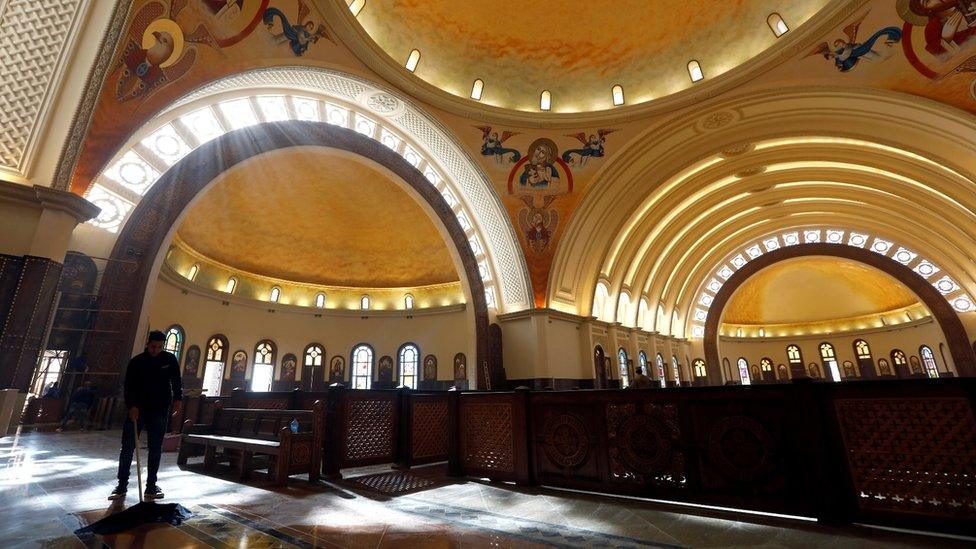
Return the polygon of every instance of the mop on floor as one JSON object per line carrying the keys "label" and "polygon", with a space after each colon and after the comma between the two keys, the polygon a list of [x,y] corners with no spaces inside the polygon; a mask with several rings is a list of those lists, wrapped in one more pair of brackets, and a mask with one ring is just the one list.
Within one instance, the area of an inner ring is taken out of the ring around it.
{"label": "mop on floor", "polygon": [[135,426],[133,430],[135,442],[135,454],[139,487],[138,491],[140,502],[122,511],[108,516],[75,531],[75,535],[92,534],[106,535],[119,532],[145,524],[156,523],[167,523],[178,526],[184,520],[192,516],[191,512],[178,503],[168,503],[162,504],[144,500],[142,482],[138,427],[134,421]]}

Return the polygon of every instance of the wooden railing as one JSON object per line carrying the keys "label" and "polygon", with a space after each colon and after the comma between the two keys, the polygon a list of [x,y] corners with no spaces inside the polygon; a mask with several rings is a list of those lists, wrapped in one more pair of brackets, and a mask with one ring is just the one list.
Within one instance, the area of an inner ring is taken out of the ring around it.
{"label": "wooden railing", "polygon": [[[323,474],[336,478],[344,467],[393,462],[402,467],[447,460],[451,475],[567,488],[808,517],[832,524],[859,522],[951,532],[972,532],[976,524],[976,379],[959,378],[931,380],[885,380],[842,383],[816,382],[756,386],[629,390],[474,392],[418,392],[407,390],[348,390],[336,385],[325,392],[234,393],[229,399],[233,407],[306,408],[317,399],[326,402]],[[198,404],[186,403],[185,412],[206,414],[207,397]]]}

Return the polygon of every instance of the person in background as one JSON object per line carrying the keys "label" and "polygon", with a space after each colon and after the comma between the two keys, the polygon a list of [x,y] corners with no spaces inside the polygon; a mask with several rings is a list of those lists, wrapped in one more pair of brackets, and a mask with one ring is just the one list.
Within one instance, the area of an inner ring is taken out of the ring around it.
{"label": "person in background", "polygon": [[124,399],[129,418],[124,422],[118,472],[118,485],[109,497],[110,500],[125,499],[132,460],[135,449],[135,429],[147,431],[148,463],[148,473],[145,494],[145,500],[163,499],[164,495],[156,482],[161,457],[163,437],[167,427],[171,408],[173,417],[180,415],[182,404],[182,384],[178,361],[172,353],[163,350],[165,335],[159,331],[152,331],[149,335],[145,351],[131,359],[127,368],[124,383]]}
{"label": "person in background", "polygon": [[644,374],[642,367],[638,366],[635,370],[635,375],[633,380],[630,385],[632,388],[639,389],[649,388],[653,386],[653,381],[651,378]]}
{"label": "person in background", "polygon": [[59,391],[58,382],[56,381],[50,383],[41,396],[41,398],[59,398]]}
{"label": "person in background", "polygon": [[90,415],[92,407],[97,397],[97,392],[90,382],[86,381],[82,386],[77,389],[70,399],[68,410],[56,432],[62,432],[69,421],[73,418],[81,427],[83,431],[88,429],[90,422]]}

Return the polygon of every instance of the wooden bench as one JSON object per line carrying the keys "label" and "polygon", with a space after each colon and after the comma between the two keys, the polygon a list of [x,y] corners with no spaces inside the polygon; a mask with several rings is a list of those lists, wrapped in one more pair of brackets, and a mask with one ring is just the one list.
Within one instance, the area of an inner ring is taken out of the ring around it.
{"label": "wooden bench", "polygon": [[[270,474],[272,470],[277,484],[284,485],[290,475],[308,473],[310,482],[316,482],[320,476],[324,407],[321,401],[314,401],[311,410],[286,410],[223,408],[220,402],[215,403],[212,422],[208,424],[194,424],[189,420],[184,422],[178,463],[181,467],[187,464],[188,457],[203,454],[205,469],[212,469],[219,462],[236,462],[240,477],[245,478],[266,461]],[[298,433],[292,433],[290,425],[293,418],[299,422]]]}

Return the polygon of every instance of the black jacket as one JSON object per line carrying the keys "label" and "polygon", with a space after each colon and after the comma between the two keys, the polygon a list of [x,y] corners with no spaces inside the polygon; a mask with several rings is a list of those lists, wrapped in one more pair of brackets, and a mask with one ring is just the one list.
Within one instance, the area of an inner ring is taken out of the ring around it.
{"label": "black jacket", "polygon": [[132,358],[127,367],[124,385],[124,397],[126,408],[136,407],[142,410],[163,410],[168,408],[173,401],[182,400],[182,384],[178,361],[174,355],[166,351],[162,351],[155,358],[144,352]]}

